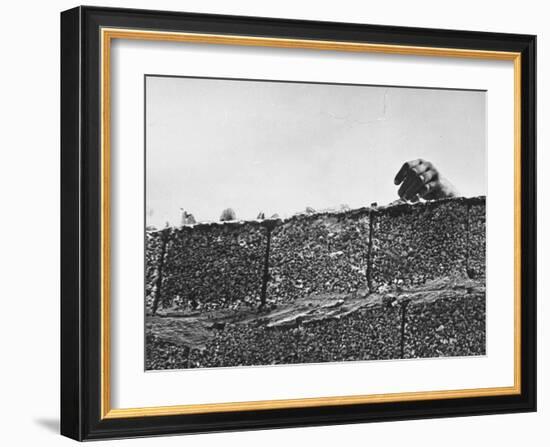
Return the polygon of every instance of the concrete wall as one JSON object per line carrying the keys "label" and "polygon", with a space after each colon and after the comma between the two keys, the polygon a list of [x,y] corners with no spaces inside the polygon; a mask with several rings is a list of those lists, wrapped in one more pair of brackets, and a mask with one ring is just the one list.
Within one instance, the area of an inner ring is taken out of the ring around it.
{"label": "concrete wall", "polygon": [[167,233],[168,239],[164,261],[162,267],[162,283],[160,289],[160,302],[162,307],[177,305],[182,308],[195,309],[207,309],[260,304],[266,255],[267,231],[265,227],[256,222],[236,223],[204,224],[173,229]]}
{"label": "concrete wall", "polygon": [[151,309],[154,305],[154,298],[160,296],[157,290],[160,287],[162,278],[160,278],[161,273],[161,266],[163,265],[165,252],[166,242],[169,231],[165,230],[166,231],[146,231],[145,248],[145,296],[146,306]]}
{"label": "concrete wall", "polygon": [[[207,309],[258,306],[262,303],[285,303],[314,294],[359,294],[403,289],[440,277],[485,277],[485,197],[448,199],[432,202],[301,216],[280,220],[202,224],[147,234],[146,291],[148,305],[156,300],[161,307],[173,307]],[[162,257],[162,239],[159,232],[166,236],[165,253]]]}
{"label": "concrete wall", "polygon": [[187,368],[203,367],[218,367],[329,362],[392,359],[400,358],[400,339],[401,327],[399,309],[372,308],[359,311],[341,318],[317,321],[291,328],[271,328],[263,326],[241,324],[228,327],[217,333],[204,349],[195,349],[189,354]]}
{"label": "concrete wall", "polygon": [[428,280],[444,276],[454,275],[465,276],[467,267],[467,235],[469,202],[457,199],[413,205],[400,205],[384,209],[374,215],[373,222],[374,226],[372,252],[372,285],[375,291],[386,288],[407,287],[424,283]]}
{"label": "concrete wall", "polygon": [[485,278],[486,248],[486,212],[485,201],[480,200],[472,203],[469,208],[468,219],[468,272],[469,276],[474,277]]}
{"label": "concrete wall", "polygon": [[404,333],[404,358],[412,358],[484,355],[486,351],[486,306],[485,293],[468,296],[452,297],[429,302],[407,304]]}
{"label": "concrete wall", "polygon": [[474,291],[462,290],[446,282],[447,290],[426,290],[414,293],[414,299],[387,304],[382,301],[336,317],[308,320],[288,325],[272,326],[261,321],[271,319],[266,313],[259,315],[249,314],[249,318],[218,324],[201,324],[191,318],[149,317],[146,332],[146,370],[182,368],[222,367],[375,360],[411,358],[422,358],[484,355],[486,351],[486,314],[484,286]]}
{"label": "concrete wall", "polygon": [[329,292],[338,293],[351,293],[367,286],[366,282],[369,256],[370,228],[370,209],[362,209],[343,213],[324,214],[309,216],[298,216],[277,224],[271,233],[271,240],[269,256],[269,279],[267,293],[267,302],[285,302],[309,295]]}

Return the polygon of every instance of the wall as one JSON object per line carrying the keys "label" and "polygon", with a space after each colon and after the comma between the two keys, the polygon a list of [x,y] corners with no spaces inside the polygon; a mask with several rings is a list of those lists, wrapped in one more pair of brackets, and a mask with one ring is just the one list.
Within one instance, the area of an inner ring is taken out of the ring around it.
{"label": "wall", "polygon": [[[372,279],[373,287],[378,290],[386,285],[393,287],[406,287],[424,282],[441,276],[465,275],[468,265],[468,228],[469,210],[472,205],[479,203],[484,211],[485,198],[475,198],[470,200],[460,199],[422,204],[413,206],[401,205],[389,208],[376,217],[373,235]],[[485,247],[479,252],[483,258],[479,264],[484,266]],[[484,242],[484,222],[481,233],[482,242]],[[477,220],[482,219],[482,213],[475,216]]]}
{"label": "wall", "polygon": [[[59,392],[59,85],[59,11],[78,5],[76,1],[30,2],[7,2],[3,9],[5,23],[0,29],[5,60],[11,68],[0,71],[0,78],[4,87],[2,117],[10,124],[2,127],[3,155],[5,168],[0,179],[4,211],[1,223],[2,267],[4,282],[3,295],[17,303],[18,315],[26,318],[24,327],[20,317],[6,317],[0,327],[3,358],[3,377],[6,384],[0,414],[5,422],[1,437],[7,445],[75,446],[75,442],[58,436]],[[145,0],[91,0],[85,3],[105,6],[159,9],[353,22],[538,34],[539,122],[538,138],[539,154],[539,228],[546,228],[549,217],[548,196],[550,160],[544,148],[548,146],[547,132],[543,124],[549,121],[550,94],[544,80],[548,78],[548,9],[546,3],[534,0],[489,2],[466,0],[459,3],[428,1],[359,2],[352,0],[333,2],[279,0],[273,1],[234,0],[230,2],[218,0],[157,0],[154,4]],[[184,443],[189,446],[278,446],[304,443],[326,446],[343,444],[364,445],[367,439],[370,444],[390,445],[463,447],[491,443],[501,446],[542,445],[548,435],[550,387],[541,379],[538,413],[364,424],[234,433],[97,442],[106,446],[178,446]],[[539,231],[539,379],[548,376],[550,325],[541,324],[546,312],[549,242],[547,232]],[[32,255],[21,243],[34,248]],[[6,342],[17,338],[17,343]]]}
{"label": "wall", "polygon": [[218,307],[231,307],[258,304],[261,299],[267,240],[267,231],[265,227],[255,222],[243,223],[230,222],[223,224],[205,224],[166,230],[155,233],[166,240],[166,253],[161,264],[157,264],[155,271],[162,269],[162,280],[160,284],[160,301],[162,306],[175,305],[190,309],[210,309]]}
{"label": "wall", "polygon": [[378,307],[356,312],[337,319],[320,320],[289,328],[271,328],[255,325],[234,325],[218,332],[204,350],[193,350],[190,357],[190,367],[212,367],[244,365],[256,365],[313,363],[370,360],[385,360],[399,358],[399,344],[394,342],[399,338],[401,327],[398,308],[386,309]]}
{"label": "wall", "polygon": [[367,272],[368,271],[372,210],[366,208],[342,213],[331,213],[294,217],[276,225],[272,232],[269,257],[269,276],[267,301],[272,303],[291,301],[302,296],[329,292],[349,294],[368,287]]}
{"label": "wall", "polygon": [[214,223],[166,229],[147,233],[146,301],[152,312],[157,301],[160,307],[177,307],[181,309],[210,309],[285,303],[304,297],[327,294],[351,295],[386,291],[416,286],[441,277],[485,277],[485,197],[451,199],[422,203],[358,209],[348,211],[295,216],[286,220]]}
{"label": "wall", "polygon": [[[274,220],[201,224],[148,232],[146,273],[154,272],[148,276],[146,303],[150,308],[146,321],[146,370],[328,362],[482,355],[486,353],[485,250],[485,197],[451,199],[429,202],[295,216],[286,220]],[[348,308],[354,301],[365,307],[338,313],[327,312],[322,309]],[[273,323],[279,314],[291,312],[299,317],[288,317],[283,325]],[[214,310],[225,312],[208,312],[209,322],[194,320],[195,315]],[[244,308],[259,309],[261,315],[246,313]],[[156,311],[166,318],[152,318]],[[312,311],[321,313],[311,321]],[[175,324],[182,335],[179,341]]]}
{"label": "wall", "polygon": [[263,323],[270,320],[270,315],[264,315],[247,322],[216,323],[204,325],[171,317],[148,317],[146,323],[146,345],[145,368],[149,370],[251,366],[377,360],[406,359],[415,358],[480,356],[486,354],[486,312],[485,293],[463,294],[456,290],[446,290],[444,296],[430,301],[422,299],[415,302],[403,302],[392,305],[380,303],[362,308],[343,315],[300,321],[300,317],[289,324],[276,326]]}

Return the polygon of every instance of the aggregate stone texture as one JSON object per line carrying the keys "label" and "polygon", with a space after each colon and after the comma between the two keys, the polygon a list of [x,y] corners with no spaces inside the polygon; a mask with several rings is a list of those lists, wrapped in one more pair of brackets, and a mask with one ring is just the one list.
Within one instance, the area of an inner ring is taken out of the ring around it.
{"label": "aggregate stone texture", "polygon": [[163,267],[162,293],[164,307],[169,306],[192,310],[207,310],[223,307],[232,308],[244,305],[256,305],[260,302],[267,241],[266,229],[255,222],[249,223],[236,223],[200,225],[172,230]]}
{"label": "aggregate stone texture", "polygon": [[429,280],[444,276],[466,276],[468,245],[467,237],[468,215],[466,202],[459,199],[412,205],[399,205],[381,210],[373,217],[372,264],[371,272],[373,291],[381,292],[388,289],[396,289],[422,284]]}
{"label": "aggregate stone texture", "polygon": [[486,343],[486,306],[485,293],[464,297],[448,298],[426,303],[410,304],[406,308],[404,353],[405,358],[447,357],[458,356],[474,356],[485,355]]}
{"label": "aggregate stone texture", "polygon": [[159,266],[161,265],[162,241],[162,232],[158,231],[151,232],[147,230],[146,234],[145,245],[145,300],[147,308],[151,308],[157,291],[158,278],[159,274]]}
{"label": "aggregate stone texture", "polygon": [[272,229],[269,258],[269,280],[267,290],[267,301],[271,303],[289,302],[302,297],[329,292],[340,293],[353,293],[367,288],[367,276],[370,226],[369,209],[364,208],[350,212],[308,216],[298,216],[284,222]]}
{"label": "aggregate stone texture", "polygon": [[469,276],[474,277],[485,278],[486,272],[486,214],[485,199],[480,203],[475,202],[471,204],[468,212],[469,226],[468,266],[468,272]]}

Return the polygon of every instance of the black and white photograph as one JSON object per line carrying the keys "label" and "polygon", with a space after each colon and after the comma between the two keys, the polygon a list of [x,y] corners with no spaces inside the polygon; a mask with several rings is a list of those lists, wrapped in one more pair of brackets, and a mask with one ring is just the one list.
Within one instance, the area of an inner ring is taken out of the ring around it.
{"label": "black and white photograph", "polygon": [[[539,371],[543,367],[537,274],[541,269],[538,198],[543,191],[537,153],[537,78],[540,23],[522,19],[519,9],[493,17],[495,8],[456,8],[451,15],[429,8],[403,7],[390,7],[385,17],[378,14],[383,3],[365,7],[335,4],[331,13],[305,7],[279,14],[261,7],[188,10],[79,6],[61,11],[53,60],[62,81],[49,90],[35,73],[16,97],[12,112],[27,119],[16,129],[15,142],[53,130],[61,146],[56,168],[44,163],[45,140],[20,151],[32,172],[23,175],[13,162],[8,170],[29,193],[5,233],[16,249],[11,280],[16,298],[27,285],[43,288],[47,277],[58,283],[61,306],[46,306],[41,290],[34,299],[19,298],[35,330],[24,330],[21,318],[7,318],[12,350],[6,357],[16,372],[42,366],[39,378],[14,393],[16,414],[58,415],[59,433],[77,441],[167,436],[165,442],[181,442],[175,435],[211,434],[215,444],[225,432],[255,444],[269,430],[268,444],[311,442],[316,431],[327,445],[354,439],[439,446],[442,439],[463,446],[480,440],[518,445],[541,436]],[[58,126],[49,114],[29,127],[29,111],[20,93],[37,85],[60,106]],[[60,173],[58,250],[36,244],[55,242],[54,217],[37,219],[56,197],[38,200],[45,178]],[[11,417],[14,435],[31,432],[20,417]],[[30,270],[27,245],[45,260]],[[60,275],[51,270],[58,252]],[[43,56],[47,52],[26,50],[20,54]],[[42,25],[37,49],[48,34]],[[400,421],[400,430],[387,430],[392,421]],[[15,238],[14,222],[24,231]]]}
{"label": "black and white photograph", "polygon": [[486,354],[485,227],[487,184],[486,145],[486,91],[324,83],[145,75],[145,370],[260,366],[334,362],[482,356]]}

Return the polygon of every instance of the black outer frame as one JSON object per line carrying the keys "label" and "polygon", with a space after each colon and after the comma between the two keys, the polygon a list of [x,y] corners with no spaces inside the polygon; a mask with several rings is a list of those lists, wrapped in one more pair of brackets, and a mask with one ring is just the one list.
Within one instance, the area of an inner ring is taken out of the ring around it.
{"label": "black outer frame", "polygon": [[[61,434],[79,440],[290,427],[536,411],[536,36],[526,35],[292,20],[94,7],[78,7],[61,13]],[[127,28],[306,39],[520,52],[522,56],[521,73],[521,201],[521,395],[370,404],[363,404],[306,408],[112,419],[100,419],[100,297],[100,214],[101,206],[100,171],[100,27]]]}

